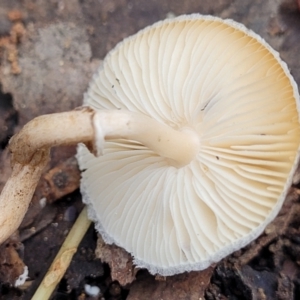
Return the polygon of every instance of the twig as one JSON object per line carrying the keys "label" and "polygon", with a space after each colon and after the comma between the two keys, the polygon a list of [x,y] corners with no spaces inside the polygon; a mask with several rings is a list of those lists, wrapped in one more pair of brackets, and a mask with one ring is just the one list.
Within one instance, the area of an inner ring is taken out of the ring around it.
{"label": "twig", "polygon": [[40,285],[34,295],[32,300],[45,300],[49,299],[54,290],[66,271],[69,266],[73,256],[77,250],[78,246],[85,234],[89,227],[91,222],[87,217],[87,209],[88,208],[84,207],[64,242],[62,246],[49,269]]}

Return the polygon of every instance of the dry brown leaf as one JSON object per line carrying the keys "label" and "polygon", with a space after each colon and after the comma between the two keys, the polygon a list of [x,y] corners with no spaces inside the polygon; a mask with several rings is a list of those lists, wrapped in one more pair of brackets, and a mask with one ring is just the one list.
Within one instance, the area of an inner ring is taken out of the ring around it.
{"label": "dry brown leaf", "polygon": [[132,284],[129,295],[127,300],[140,300],[141,298],[145,299],[182,300],[204,300],[205,291],[208,286],[210,282],[211,277],[215,267],[210,267],[207,269],[202,271],[196,272],[188,272],[181,274],[173,276],[168,277],[163,281],[159,280],[155,280],[155,277],[151,275],[147,272],[142,272],[137,275],[137,280]]}
{"label": "dry brown leaf", "polygon": [[96,257],[100,259],[103,262],[107,262],[111,270],[111,276],[113,281],[119,281],[120,285],[124,286],[131,283],[135,280],[135,276],[137,271],[133,264],[132,258],[129,253],[127,253],[124,249],[119,247],[115,245],[109,245],[105,243],[100,235],[98,235],[97,247],[95,251]]}
{"label": "dry brown leaf", "polygon": [[4,283],[8,283],[14,285],[19,276],[23,274],[25,265],[19,255],[18,251],[23,247],[19,240],[19,236],[15,235],[0,246],[0,281]]}
{"label": "dry brown leaf", "polygon": [[8,16],[9,20],[13,21],[11,22],[21,21],[23,18],[23,13],[19,10],[12,10],[8,12]]}

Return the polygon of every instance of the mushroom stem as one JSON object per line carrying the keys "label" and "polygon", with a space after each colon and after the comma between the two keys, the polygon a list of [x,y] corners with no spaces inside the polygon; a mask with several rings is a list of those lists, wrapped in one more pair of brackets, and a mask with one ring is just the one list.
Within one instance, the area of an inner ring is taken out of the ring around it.
{"label": "mushroom stem", "polygon": [[198,135],[190,129],[175,130],[168,126],[143,114],[120,110],[105,110],[101,111],[97,111],[94,116],[95,142],[99,155],[102,151],[104,139],[107,140],[119,138],[133,140],[137,141],[149,148],[159,155],[170,159],[172,164],[178,167],[186,165],[194,159],[199,151],[200,143]]}
{"label": "mushroom stem", "polygon": [[4,242],[11,234],[17,230],[25,214],[43,170],[49,159],[49,149],[53,146],[64,144],[76,144],[80,142],[88,144],[94,140],[94,133],[92,121],[95,110],[88,108],[84,108],[73,111],[41,116],[36,118],[25,125],[23,129],[10,140],[9,147],[12,156],[11,158],[13,169],[12,174],[6,183],[0,195],[0,243]]}
{"label": "mushroom stem", "polygon": [[32,197],[42,172],[48,161],[49,155],[49,149],[44,149],[44,150],[36,152],[32,158],[32,160],[29,164],[25,165],[18,163],[14,164],[11,176],[6,183],[1,193],[0,198],[0,243],[6,240],[19,226],[22,221]]}
{"label": "mushroom stem", "polygon": [[59,145],[76,144],[80,142],[89,144],[94,138],[94,133],[92,119],[95,111],[87,107],[84,107],[79,109],[67,112],[44,115],[38,117],[32,120],[23,127],[23,129],[10,140],[9,146],[12,156],[12,163],[18,162],[24,165],[29,163],[34,155],[39,149],[48,148]]}
{"label": "mushroom stem", "polygon": [[169,159],[171,163],[177,167],[185,166],[197,155],[199,147],[199,139],[193,131],[187,129],[179,131],[142,114],[116,110],[96,111],[87,107],[67,112],[41,116],[34,119],[24,126],[22,130],[11,139],[9,146],[12,156],[13,173],[4,188],[0,196],[0,243],[6,240],[19,226],[26,212],[39,179],[49,157],[49,150],[52,146],[81,143],[95,146],[98,155],[102,150],[104,139],[113,139],[118,138],[134,140],[139,142],[151,149],[158,154]]}

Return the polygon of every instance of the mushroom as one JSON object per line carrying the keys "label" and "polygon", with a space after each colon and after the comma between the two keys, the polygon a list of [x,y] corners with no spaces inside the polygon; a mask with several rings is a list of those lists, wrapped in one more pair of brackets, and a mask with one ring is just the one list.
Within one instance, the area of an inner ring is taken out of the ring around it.
{"label": "mushroom", "polygon": [[[174,139],[173,135],[157,130],[147,120],[148,129],[138,123],[137,127],[145,139],[155,134],[150,144],[134,136],[116,135],[104,145],[104,155],[96,158],[81,146],[77,156],[82,172],[81,190],[91,218],[107,243],[115,243],[133,254],[137,266],[146,268],[153,274],[171,275],[189,270],[201,270],[247,244],[261,234],[265,227],[278,213],[291,182],[291,177],[299,160],[299,115],[297,109],[299,102],[298,90],[285,64],[280,59],[277,53],[258,36],[236,22],[210,17],[191,15],[156,23],[124,41],[108,54],[101,68],[94,78],[84,99],[85,105],[100,111],[120,108],[120,119],[124,111],[131,111],[154,119],[183,135],[188,135],[193,138],[187,141],[177,136],[170,146],[161,143]],[[161,150],[150,148],[156,141]],[[167,156],[177,150],[179,155]],[[120,130],[126,130],[126,120]],[[190,150],[180,149],[185,145]]]}
{"label": "mushroom", "polygon": [[[52,144],[84,142],[78,148],[77,156],[82,173],[81,191],[90,217],[106,242],[118,244],[132,254],[136,265],[148,269],[152,274],[171,275],[187,271],[204,269],[252,241],[262,233],[267,224],[273,220],[283,203],[299,160],[300,129],[298,108],[299,102],[298,89],[286,65],[275,51],[260,37],[239,23],[214,17],[193,14],[159,22],[120,42],[107,56],[98,72],[94,77],[84,98],[85,109],[60,114],[44,116],[32,121],[11,141],[12,160],[19,176],[21,166],[34,165],[33,170],[42,163],[32,163],[32,158],[46,152]],[[27,178],[24,186],[31,183]],[[1,233],[5,225],[2,220]],[[1,193],[0,204],[4,201]]]}

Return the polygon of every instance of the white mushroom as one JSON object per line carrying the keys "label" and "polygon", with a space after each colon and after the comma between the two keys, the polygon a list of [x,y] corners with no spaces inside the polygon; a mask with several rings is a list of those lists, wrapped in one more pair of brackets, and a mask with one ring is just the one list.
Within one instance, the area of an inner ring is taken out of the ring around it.
{"label": "white mushroom", "polygon": [[[94,157],[83,146],[79,147],[78,160],[83,171],[81,188],[84,200],[89,205],[89,214],[105,241],[123,247],[133,255],[137,266],[148,268],[151,273],[170,275],[191,270],[201,270],[247,244],[261,234],[265,227],[278,213],[291,182],[291,177],[297,165],[300,134],[297,106],[299,102],[298,90],[285,64],[280,59],[278,54],[260,37],[234,21],[198,15],[192,15],[159,22],[126,39],[107,55],[103,65],[95,76],[85,97],[85,105],[110,115],[112,110],[120,109],[112,119],[113,126],[102,116],[94,119],[95,124],[110,124],[103,134],[107,141],[104,145],[104,156]],[[152,124],[149,118],[177,131],[177,138]],[[140,119],[129,130],[127,124],[127,111],[136,113]],[[179,133],[183,136],[190,134],[187,142]],[[176,156],[169,158],[175,150]]]}
{"label": "white mushroom", "polygon": [[[278,54],[265,41],[242,25],[232,21],[195,14],[159,22],[126,39],[107,55],[103,65],[95,76],[85,97],[85,104],[89,109],[39,117],[28,124],[10,143],[14,172],[0,197],[0,242],[7,238],[19,224],[27,207],[41,171],[47,160],[49,148],[53,145],[83,142],[95,153],[104,155],[96,158],[83,144],[79,148],[77,156],[83,173],[81,189],[91,217],[106,242],[118,244],[134,255],[136,266],[148,268],[152,274],[170,275],[186,271],[203,269],[255,239],[274,218],[282,205],[299,159],[300,130],[298,109],[299,101],[298,89],[285,64],[280,59]],[[19,210],[14,211],[13,194]]]}

